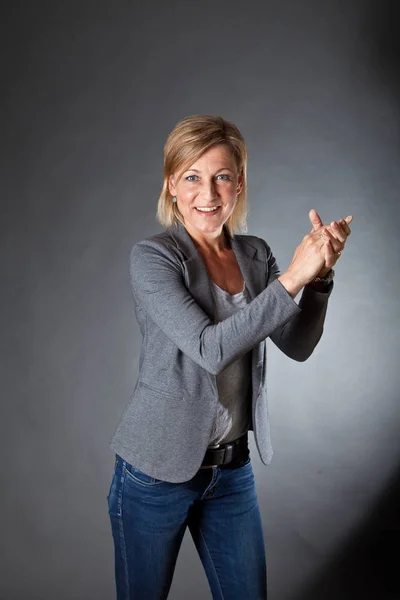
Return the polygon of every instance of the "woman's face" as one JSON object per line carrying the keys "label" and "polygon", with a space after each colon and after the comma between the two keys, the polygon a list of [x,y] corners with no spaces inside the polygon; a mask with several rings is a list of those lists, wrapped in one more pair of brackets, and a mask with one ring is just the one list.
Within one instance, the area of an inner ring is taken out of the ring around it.
{"label": "woman's face", "polygon": [[169,191],[177,200],[177,206],[183,218],[185,226],[191,236],[195,238],[207,237],[214,238],[220,236],[224,224],[232,214],[236,203],[236,198],[242,188],[242,177],[238,174],[235,160],[229,147],[222,144],[212,147],[207,151],[183,173],[181,179],[177,183],[177,173],[170,177],[169,184]]}

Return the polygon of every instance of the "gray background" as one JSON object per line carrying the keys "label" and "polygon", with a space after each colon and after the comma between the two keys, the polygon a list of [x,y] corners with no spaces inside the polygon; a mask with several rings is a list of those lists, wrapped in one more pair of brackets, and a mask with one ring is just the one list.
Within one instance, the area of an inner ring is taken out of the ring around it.
{"label": "gray background", "polygon": [[[250,233],[266,238],[284,270],[297,244],[310,227],[307,213],[314,206],[326,221],[354,214],[353,233],[339,262],[323,339],[307,363],[293,363],[270,344],[269,391],[275,457],[269,468],[260,464],[251,435],[251,450],[268,552],[270,600],[398,597],[393,551],[399,547],[399,522],[395,512],[399,475],[399,235],[399,59],[394,2],[275,0],[260,2],[111,2],[10,1],[2,8],[1,251],[1,426],[2,458],[0,599],[5,600],[106,600],[114,597],[113,550],[106,503],[114,457],[107,445],[135,383],[141,339],[132,311],[128,264],[132,244],[160,230],[155,221],[156,202],[161,188],[163,143],[178,119],[197,113],[219,114],[237,124],[248,142],[249,158]],[[210,598],[207,581],[190,536],[186,535],[169,595],[171,599]]]}

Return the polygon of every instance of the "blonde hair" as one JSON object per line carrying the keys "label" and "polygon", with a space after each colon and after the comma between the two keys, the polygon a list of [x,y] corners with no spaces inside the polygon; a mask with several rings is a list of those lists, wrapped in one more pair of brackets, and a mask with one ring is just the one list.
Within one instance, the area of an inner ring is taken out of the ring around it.
{"label": "blonde hair", "polygon": [[247,231],[246,219],[247,215],[247,152],[244,139],[237,127],[232,123],[220,117],[205,115],[195,115],[183,119],[177,124],[169,135],[164,148],[164,180],[161,194],[158,201],[157,218],[161,225],[168,228],[179,223],[183,223],[183,219],[168,189],[168,183],[170,176],[179,171],[178,181],[187,168],[200,158],[202,154],[215,145],[224,144],[231,149],[238,169],[238,174],[242,175],[243,181],[242,191],[238,194],[234,211],[225,224],[225,228],[229,236],[239,231],[243,232]]}

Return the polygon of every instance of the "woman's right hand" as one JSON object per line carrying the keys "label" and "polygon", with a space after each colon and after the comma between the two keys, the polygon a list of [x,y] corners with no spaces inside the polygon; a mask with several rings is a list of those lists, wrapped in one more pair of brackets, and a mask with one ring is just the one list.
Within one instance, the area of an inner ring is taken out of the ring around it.
{"label": "woman's right hand", "polygon": [[313,280],[320,271],[325,263],[325,236],[319,231],[313,231],[305,235],[301,243],[297,246],[288,269],[281,275],[277,278],[286,289],[293,299],[305,285]]}

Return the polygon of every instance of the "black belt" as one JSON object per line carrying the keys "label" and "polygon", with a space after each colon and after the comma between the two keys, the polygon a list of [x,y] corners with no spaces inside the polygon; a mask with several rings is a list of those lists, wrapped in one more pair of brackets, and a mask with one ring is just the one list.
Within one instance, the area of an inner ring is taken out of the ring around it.
{"label": "black belt", "polygon": [[223,467],[226,465],[232,466],[238,464],[244,463],[247,459],[249,455],[248,442],[248,435],[247,431],[244,435],[231,442],[222,444],[217,448],[208,448],[205,455],[201,466],[219,466]]}

